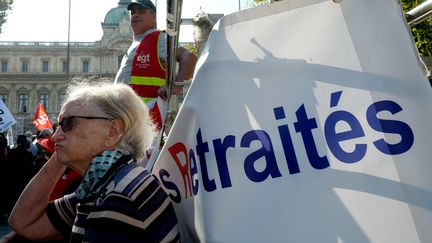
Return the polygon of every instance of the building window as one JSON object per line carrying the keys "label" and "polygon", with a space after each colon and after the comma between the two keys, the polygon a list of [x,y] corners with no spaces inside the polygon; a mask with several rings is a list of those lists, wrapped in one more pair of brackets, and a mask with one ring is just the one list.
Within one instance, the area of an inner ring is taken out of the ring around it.
{"label": "building window", "polygon": [[65,96],[65,91],[60,91],[58,94],[58,110],[62,109],[61,108],[61,106],[65,100],[66,94]]}
{"label": "building window", "polygon": [[39,97],[39,101],[45,109],[46,110],[48,110],[49,99],[49,95],[47,94],[40,94]]}
{"label": "building window", "polygon": [[29,63],[27,62],[22,62],[22,66],[21,69],[22,73],[27,73],[28,71]]}
{"label": "building window", "polygon": [[8,98],[8,94],[0,94],[0,98],[6,106],[8,105],[7,102]]}
{"label": "building window", "polygon": [[62,64],[62,69],[63,73],[67,73],[67,68],[68,64],[67,61],[63,61]]}
{"label": "building window", "polygon": [[83,73],[88,73],[89,71],[89,61],[83,61]]}
{"label": "building window", "polygon": [[8,62],[4,60],[2,60],[1,63],[1,71],[2,73],[6,73],[8,68]]}
{"label": "building window", "polygon": [[47,73],[48,71],[49,66],[49,62],[47,61],[42,61],[42,71],[43,73]]}
{"label": "building window", "polygon": [[29,95],[27,94],[19,94],[18,97],[19,98],[18,101],[18,112],[23,112],[23,113],[27,112],[28,107]]}

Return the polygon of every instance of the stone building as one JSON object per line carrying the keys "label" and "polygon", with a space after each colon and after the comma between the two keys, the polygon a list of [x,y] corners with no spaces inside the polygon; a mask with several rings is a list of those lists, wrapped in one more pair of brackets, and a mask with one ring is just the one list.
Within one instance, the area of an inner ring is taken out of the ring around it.
{"label": "stone building", "polygon": [[[37,104],[42,103],[51,119],[56,121],[65,92],[65,86],[69,80],[76,76],[88,77],[93,76],[114,78],[122,58],[132,40],[132,33],[129,26],[129,15],[126,7],[130,0],[119,0],[118,6],[111,9],[106,15],[102,23],[103,35],[100,41],[92,42],[70,42],[68,47],[68,42],[0,42],[0,97],[12,113],[17,121],[15,128],[16,134],[28,131],[37,132],[32,123]],[[69,69],[67,59],[69,52]]]}
{"label": "stone building", "polygon": [[[114,79],[121,62],[122,58],[132,41],[132,32],[130,28],[127,6],[131,0],[119,0],[118,5],[107,12],[101,26],[103,34],[99,41],[91,42],[70,42],[68,47],[68,42],[34,42],[0,41],[0,97],[17,120],[14,130],[15,134],[20,134],[26,131],[37,132],[32,122],[37,105],[41,102],[52,121],[56,121],[60,108],[65,96],[65,88],[68,82],[75,77],[98,77]],[[174,115],[183,96],[176,96],[171,99],[170,106],[170,112]],[[69,55],[69,66],[67,61]]]}

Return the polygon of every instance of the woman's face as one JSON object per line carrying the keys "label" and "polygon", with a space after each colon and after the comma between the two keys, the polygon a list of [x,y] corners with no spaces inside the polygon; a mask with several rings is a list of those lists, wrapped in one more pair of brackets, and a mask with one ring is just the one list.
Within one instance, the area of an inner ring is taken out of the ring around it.
{"label": "woman's face", "polygon": [[55,144],[57,162],[66,165],[83,175],[87,169],[92,159],[106,149],[105,141],[109,133],[109,126],[110,120],[107,115],[102,112],[95,104],[89,103],[82,104],[81,102],[73,101],[68,103],[59,115],[59,120],[60,126],[53,135],[52,140]]}

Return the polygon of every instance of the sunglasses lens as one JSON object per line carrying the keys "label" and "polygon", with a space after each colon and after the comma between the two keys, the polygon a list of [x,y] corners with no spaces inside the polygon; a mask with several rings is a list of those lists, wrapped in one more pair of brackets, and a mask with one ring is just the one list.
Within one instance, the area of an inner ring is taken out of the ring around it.
{"label": "sunglasses lens", "polygon": [[66,117],[64,118],[63,118],[61,122],[59,122],[60,127],[62,128],[63,132],[67,132],[71,130],[72,130],[73,117]]}

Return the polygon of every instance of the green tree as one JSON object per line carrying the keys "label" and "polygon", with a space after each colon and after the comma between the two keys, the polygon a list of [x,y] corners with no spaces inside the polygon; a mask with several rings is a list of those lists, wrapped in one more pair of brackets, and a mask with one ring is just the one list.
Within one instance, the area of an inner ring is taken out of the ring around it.
{"label": "green tree", "polygon": [[186,49],[190,51],[196,55],[198,55],[198,51],[195,43],[187,43],[183,45]]}
{"label": "green tree", "polygon": [[7,15],[8,11],[12,9],[13,0],[0,0],[0,33],[2,32],[2,28],[1,28],[4,23],[5,23],[7,19]]}
{"label": "green tree", "polygon": [[[423,56],[432,56],[432,18],[429,18],[411,28],[412,35],[420,54]],[[402,4],[402,8],[405,13],[424,2],[424,0],[401,0]],[[253,5],[258,5],[277,2],[282,0],[253,0]]]}
{"label": "green tree", "polygon": [[[420,54],[423,56],[432,56],[432,18],[429,18],[411,28],[411,31],[415,42]],[[405,13],[422,3],[424,1],[416,0],[402,0],[402,8]]]}

